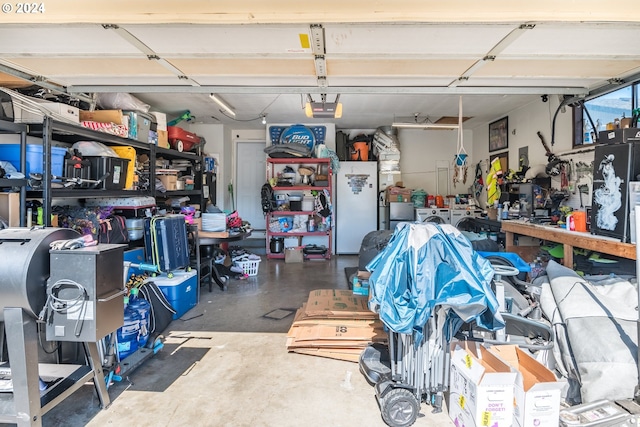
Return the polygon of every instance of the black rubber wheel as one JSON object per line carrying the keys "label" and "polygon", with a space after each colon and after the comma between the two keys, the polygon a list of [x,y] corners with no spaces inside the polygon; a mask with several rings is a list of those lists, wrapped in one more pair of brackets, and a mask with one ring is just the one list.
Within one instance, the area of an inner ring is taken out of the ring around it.
{"label": "black rubber wheel", "polygon": [[381,412],[383,420],[386,424],[392,427],[407,427],[413,425],[417,418],[419,411],[419,403],[416,397],[407,389],[398,388],[392,390],[380,399]]}

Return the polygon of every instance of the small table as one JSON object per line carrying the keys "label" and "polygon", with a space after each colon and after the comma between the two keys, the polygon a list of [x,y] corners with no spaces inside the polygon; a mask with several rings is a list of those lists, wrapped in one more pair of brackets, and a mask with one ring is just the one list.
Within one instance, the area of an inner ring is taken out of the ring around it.
{"label": "small table", "polygon": [[[198,243],[196,252],[198,273],[200,276],[202,264],[202,260],[200,256],[200,246],[210,245],[219,246],[226,251],[230,242],[243,240],[251,235],[251,231],[239,232],[212,232],[197,230],[197,239]],[[206,265],[210,274],[209,291],[212,292],[212,282],[215,282],[223,291],[227,289],[227,285],[222,280],[215,266],[214,257],[209,257],[206,261]]]}

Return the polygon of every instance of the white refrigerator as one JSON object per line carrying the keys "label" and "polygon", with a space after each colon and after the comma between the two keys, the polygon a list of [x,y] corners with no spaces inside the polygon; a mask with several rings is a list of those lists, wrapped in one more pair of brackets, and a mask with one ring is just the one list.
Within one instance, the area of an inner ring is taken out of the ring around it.
{"label": "white refrigerator", "polygon": [[339,170],[336,175],[335,219],[336,225],[336,254],[358,254],[363,239],[369,232],[378,230],[378,204],[377,200],[378,190],[378,175],[377,162],[351,161],[341,161]]}

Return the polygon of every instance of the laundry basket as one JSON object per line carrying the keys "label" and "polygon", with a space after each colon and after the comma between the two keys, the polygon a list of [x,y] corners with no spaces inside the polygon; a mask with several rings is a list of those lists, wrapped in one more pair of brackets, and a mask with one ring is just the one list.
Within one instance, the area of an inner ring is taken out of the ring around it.
{"label": "laundry basket", "polygon": [[253,260],[236,261],[237,267],[241,268],[243,273],[249,276],[256,276],[258,273],[259,266],[261,259]]}

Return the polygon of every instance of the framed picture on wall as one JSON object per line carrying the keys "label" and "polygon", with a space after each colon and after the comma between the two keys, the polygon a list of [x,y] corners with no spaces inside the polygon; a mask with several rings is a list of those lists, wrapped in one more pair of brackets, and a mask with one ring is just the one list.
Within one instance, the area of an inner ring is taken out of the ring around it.
{"label": "framed picture on wall", "polygon": [[489,152],[492,152],[508,148],[508,116],[500,119],[489,124]]}
{"label": "framed picture on wall", "polygon": [[495,155],[490,155],[490,163],[491,165],[496,157],[500,159],[499,160],[501,165],[502,173],[503,171],[503,176],[507,176],[509,170],[508,157],[508,152],[502,152],[504,153],[493,154]]}

